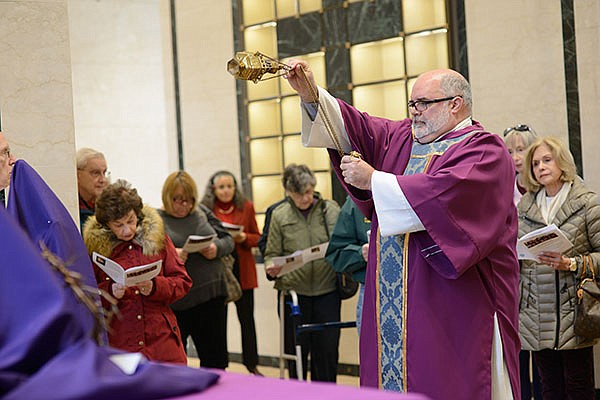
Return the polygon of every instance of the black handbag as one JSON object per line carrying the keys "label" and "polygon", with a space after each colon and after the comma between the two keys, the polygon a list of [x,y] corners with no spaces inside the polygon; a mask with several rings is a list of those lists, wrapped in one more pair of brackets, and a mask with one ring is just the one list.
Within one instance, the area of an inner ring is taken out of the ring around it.
{"label": "black handbag", "polygon": [[336,284],[337,290],[339,295],[342,300],[347,299],[353,297],[357,293],[359,286],[359,282],[353,280],[351,273],[347,272],[336,272]]}
{"label": "black handbag", "polygon": [[583,269],[577,289],[577,303],[575,312],[574,331],[576,335],[581,336],[587,339],[591,339],[600,338],[600,288],[596,279],[593,262],[589,255],[583,256]]}

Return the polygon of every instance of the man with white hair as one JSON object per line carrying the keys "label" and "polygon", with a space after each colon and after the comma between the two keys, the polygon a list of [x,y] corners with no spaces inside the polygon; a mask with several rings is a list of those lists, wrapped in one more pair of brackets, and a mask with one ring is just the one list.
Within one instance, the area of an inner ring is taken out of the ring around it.
{"label": "man with white hair", "polygon": [[96,199],[108,185],[107,172],[107,164],[103,153],[90,148],[82,148],[77,151],[76,157],[77,165],[77,174],[79,201],[80,217],[80,223],[81,231],[85,222],[94,212]]}

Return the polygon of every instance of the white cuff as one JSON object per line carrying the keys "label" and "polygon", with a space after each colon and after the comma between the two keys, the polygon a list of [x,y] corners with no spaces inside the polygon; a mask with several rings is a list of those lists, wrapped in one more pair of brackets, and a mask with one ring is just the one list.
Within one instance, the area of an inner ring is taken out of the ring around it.
{"label": "white cuff", "polygon": [[[320,109],[313,122],[306,109],[301,104],[302,116],[302,144],[306,147],[329,148],[336,149],[334,142],[330,137],[323,119],[323,113]],[[322,88],[318,87],[319,93],[319,102],[325,109],[333,126],[334,133],[338,136],[341,145],[344,152],[348,152],[352,150],[344,124],[339,104],[335,98]]]}
{"label": "white cuff", "polygon": [[380,171],[375,171],[372,176],[371,183],[371,189],[379,224],[379,228],[382,236],[387,236],[425,230],[423,225],[419,218],[410,205],[397,181],[396,175]]}

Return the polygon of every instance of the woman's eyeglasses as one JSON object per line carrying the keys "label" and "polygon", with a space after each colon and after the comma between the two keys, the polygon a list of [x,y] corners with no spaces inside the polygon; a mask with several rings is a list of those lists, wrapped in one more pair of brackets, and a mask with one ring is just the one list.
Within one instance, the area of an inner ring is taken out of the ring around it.
{"label": "woman's eyeglasses", "polygon": [[183,204],[189,204],[193,203],[193,199],[181,196],[176,196],[172,199],[173,203],[174,203],[182,205]]}

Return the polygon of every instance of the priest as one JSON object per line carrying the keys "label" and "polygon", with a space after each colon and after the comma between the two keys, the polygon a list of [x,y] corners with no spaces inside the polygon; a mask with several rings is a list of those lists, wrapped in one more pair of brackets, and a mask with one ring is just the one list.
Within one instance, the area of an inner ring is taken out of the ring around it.
{"label": "priest", "polygon": [[[352,198],[372,224],[360,345],[361,384],[389,390],[419,392],[436,399],[511,399],[519,397],[518,360],[518,263],[516,255],[517,217],[512,198],[515,170],[500,137],[488,132],[471,117],[472,102],[470,84],[458,73],[448,69],[429,71],[419,76],[413,87],[408,107],[411,118],[395,121],[371,116],[354,108],[317,87],[309,65],[303,60],[291,60],[287,81],[301,96],[303,112],[302,141],[306,147],[327,147],[337,175]],[[351,151],[358,151],[361,157],[346,155]]]}

